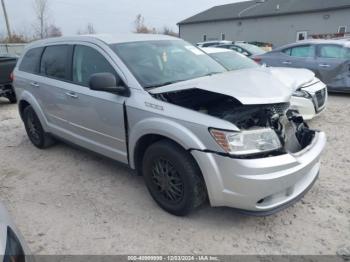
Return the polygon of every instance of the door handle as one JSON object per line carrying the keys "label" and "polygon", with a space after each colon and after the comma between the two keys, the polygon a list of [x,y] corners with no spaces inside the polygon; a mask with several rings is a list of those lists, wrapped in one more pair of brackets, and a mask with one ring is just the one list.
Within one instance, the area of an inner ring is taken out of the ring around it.
{"label": "door handle", "polygon": [[77,93],[72,92],[68,92],[64,94],[66,94],[66,95],[72,98],[76,99],[79,97],[75,94]]}
{"label": "door handle", "polygon": [[328,64],[319,64],[319,66],[324,68],[328,68],[331,66]]}
{"label": "door handle", "polygon": [[282,63],[286,65],[289,65],[293,63],[289,61],[288,61],[283,61]]}
{"label": "door handle", "polygon": [[30,84],[31,86],[37,88],[41,86],[39,84],[35,82],[31,82]]}

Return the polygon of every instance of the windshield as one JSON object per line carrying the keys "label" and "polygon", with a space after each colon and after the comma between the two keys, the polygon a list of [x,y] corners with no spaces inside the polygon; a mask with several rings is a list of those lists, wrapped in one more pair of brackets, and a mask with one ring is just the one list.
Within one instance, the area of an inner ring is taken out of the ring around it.
{"label": "windshield", "polygon": [[249,58],[236,52],[232,51],[229,51],[225,52],[220,52],[208,54],[228,70],[230,71],[249,68],[255,68],[260,66],[255,62]]}
{"label": "windshield", "polygon": [[159,41],[152,41],[136,42],[116,44],[112,44],[111,47],[114,51],[123,61],[144,88],[152,88],[209,75],[219,73],[226,71],[220,64],[197,48],[181,40],[163,40]]}
{"label": "windshield", "polygon": [[266,53],[266,51],[265,51],[259,47],[254,45],[242,43],[236,43],[236,45],[245,49],[249,52],[253,54],[254,55],[260,55]]}

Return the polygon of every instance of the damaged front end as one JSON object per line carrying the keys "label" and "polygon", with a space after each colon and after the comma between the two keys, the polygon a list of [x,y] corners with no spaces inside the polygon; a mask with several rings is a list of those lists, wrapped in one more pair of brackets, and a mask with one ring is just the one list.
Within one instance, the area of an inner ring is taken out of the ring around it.
{"label": "damaged front end", "polygon": [[190,109],[225,120],[233,124],[240,129],[240,132],[212,129],[209,130],[213,137],[226,153],[233,157],[244,158],[259,158],[299,152],[311,144],[315,135],[316,131],[310,129],[298,112],[290,109],[290,103],[261,104],[253,105],[245,105],[233,97],[226,95],[196,88],[177,91],[152,94],[154,98],[173,104]]}

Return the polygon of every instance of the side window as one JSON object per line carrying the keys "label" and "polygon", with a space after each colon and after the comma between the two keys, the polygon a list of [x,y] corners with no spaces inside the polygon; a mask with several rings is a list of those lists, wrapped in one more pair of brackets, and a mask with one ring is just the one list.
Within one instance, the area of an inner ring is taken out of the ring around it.
{"label": "side window", "polygon": [[23,58],[21,63],[18,70],[34,74],[39,73],[39,68],[41,55],[43,50],[43,48],[39,47],[41,48],[34,48],[30,50],[27,51]]}
{"label": "side window", "polygon": [[290,56],[295,57],[307,58],[308,57],[314,57],[315,55],[315,46],[311,45],[302,45],[304,46],[299,46],[291,48],[290,52]]}
{"label": "side window", "polygon": [[293,49],[289,48],[287,49],[282,50],[282,52],[289,56],[291,56],[291,50]]}
{"label": "side window", "polygon": [[302,32],[297,32],[297,37],[296,41],[301,41],[306,40],[308,36],[308,32],[306,31],[300,31]]}
{"label": "side window", "polygon": [[50,46],[46,47],[41,60],[40,74],[50,77],[58,79],[67,80],[69,79],[69,51],[70,47],[67,45],[59,45],[55,46]]}
{"label": "side window", "polygon": [[345,53],[344,57],[345,55],[345,59],[350,59],[350,48],[344,48],[344,53]]}
{"label": "side window", "polygon": [[[91,76],[96,73],[104,73],[108,72],[113,74],[119,79],[120,79],[117,75],[114,69],[106,59],[96,50],[90,47],[85,46],[81,45],[77,45],[74,49],[73,62],[73,82],[74,82],[80,85],[87,86],[89,85],[89,80]],[[123,83],[118,83],[121,84]]]}
{"label": "side window", "polygon": [[342,46],[336,45],[321,45],[319,51],[319,57],[324,58],[345,58],[346,52],[344,51],[346,51]]}
{"label": "side window", "polygon": [[223,33],[221,35],[221,40],[226,40],[226,35],[227,34]]}
{"label": "side window", "polygon": [[242,53],[243,53],[243,49],[242,49],[239,47],[235,46],[231,46],[230,49],[237,52]]}
{"label": "side window", "polygon": [[345,34],[347,30],[347,26],[340,26],[338,30],[338,33]]}

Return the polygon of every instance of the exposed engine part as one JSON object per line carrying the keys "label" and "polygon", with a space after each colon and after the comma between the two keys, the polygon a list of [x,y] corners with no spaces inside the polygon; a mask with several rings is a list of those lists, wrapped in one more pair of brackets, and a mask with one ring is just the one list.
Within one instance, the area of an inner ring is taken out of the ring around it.
{"label": "exposed engine part", "polygon": [[290,104],[286,103],[259,105],[243,105],[237,100],[231,97],[224,95],[199,89],[193,88],[180,91],[152,95],[157,99],[194,110],[234,123],[239,129],[246,130],[258,127],[269,127],[275,130],[280,139],[281,143],[284,147],[284,151],[297,152],[301,150],[310,144],[316,132],[309,128],[297,111],[290,110]]}

